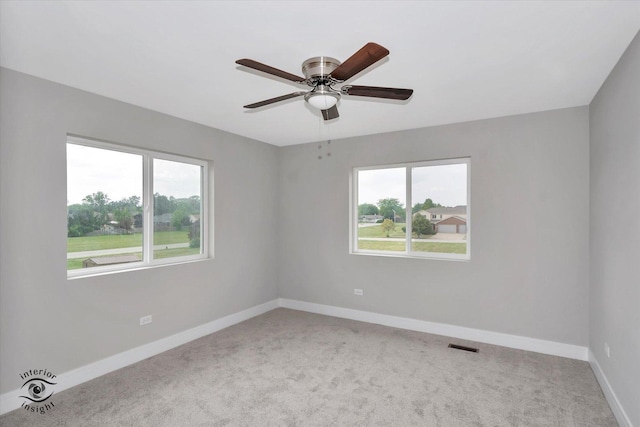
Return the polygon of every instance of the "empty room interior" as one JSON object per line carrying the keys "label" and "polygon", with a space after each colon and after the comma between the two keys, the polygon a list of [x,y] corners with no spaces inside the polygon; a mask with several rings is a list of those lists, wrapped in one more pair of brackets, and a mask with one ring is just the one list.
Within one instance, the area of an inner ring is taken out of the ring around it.
{"label": "empty room interior", "polygon": [[640,1],[415,2],[145,1],[111,2],[1,1],[0,14],[0,424],[8,426],[58,425],[519,426],[640,426]]}

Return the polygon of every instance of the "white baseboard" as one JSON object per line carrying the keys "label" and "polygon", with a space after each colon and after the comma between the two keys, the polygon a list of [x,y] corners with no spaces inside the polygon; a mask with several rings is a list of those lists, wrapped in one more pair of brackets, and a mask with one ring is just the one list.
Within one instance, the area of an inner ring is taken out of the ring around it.
{"label": "white baseboard", "polygon": [[620,403],[592,351],[589,349],[588,359],[589,363],[604,394],[617,420],[621,427],[633,427],[633,426],[623,407]]}
{"label": "white baseboard", "polygon": [[[207,335],[249,319],[279,307],[279,300],[275,299],[270,301],[193,328],[159,340],[129,350],[64,373],[57,375],[56,393],[140,361]],[[0,395],[0,415],[19,408],[24,400],[19,398],[21,390],[17,389],[13,391]]]}
{"label": "white baseboard", "polygon": [[280,298],[279,305],[281,307],[354,320],[445,336],[496,345],[517,349],[570,358],[584,361],[588,361],[588,351],[586,347],[507,334],[426,321],[345,308]]}

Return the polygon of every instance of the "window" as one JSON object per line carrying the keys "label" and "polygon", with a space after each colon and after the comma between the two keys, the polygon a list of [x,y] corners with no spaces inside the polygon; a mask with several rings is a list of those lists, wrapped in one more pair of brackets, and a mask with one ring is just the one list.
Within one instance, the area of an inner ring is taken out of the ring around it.
{"label": "window", "polygon": [[207,197],[208,163],[205,161],[126,147],[68,136],[67,144],[67,276],[80,276],[105,271],[116,271],[138,267],[188,261],[207,257]]}
{"label": "window", "polygon": [[470,159],[463,158],[371,167],[355,168],[353,172],[352,233],[351,245],[352,253],[433,258],[470,260],[470,204],[469,177]]}

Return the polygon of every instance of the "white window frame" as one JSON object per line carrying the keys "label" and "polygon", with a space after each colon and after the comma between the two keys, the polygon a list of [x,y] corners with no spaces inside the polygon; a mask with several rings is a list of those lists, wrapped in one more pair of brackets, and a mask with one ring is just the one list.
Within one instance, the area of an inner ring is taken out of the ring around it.
{"label": "white window frame", "polygon": [[[456,158],[392,164],[361,167],[352,168],[350,192],[350,253],[358,255],[369,255],[410,258],[456,260],[465,261],[471,260],[471,157]],[[412,234],[410,218],[414,218],[412,210],[415,203],[412,199],[412,169],[427,166],[453,165],[451,164],[466,164],[467,170],[467,196],[466,200],[467,214],[466,245],[466,254],[460,254],[429,252],[411,251]],[[358,207],[360,203],[358,199],[358,171],[379,170],[405,167],[405,187],[406,192],[405,199],[406,224],[405,251],[388,251],[365,249],[358,249]]]}
{"label": "white window frame", "polygon": [[[107,266],[67,270],[68,279],[74,278],[92,276],[100,274],[134,270],[144,268],[175,264],[209,259],[209,242],[210,226],[212,222],[209,218],[209,201],[210,161],[173,154],[159,152],[95,140],[75,136],[67,135],[67,144],[73,144],[131,154],[141,155],[143,163],[143,194],[142,198],[143,210],[143,260],[139,262],[126,263]],[[202,167],[201,180],[201,207],[200,236],[201,250],[199,254],[158,259],[153,259],[154,190],[153,185],[153,159],[173,161]]]}

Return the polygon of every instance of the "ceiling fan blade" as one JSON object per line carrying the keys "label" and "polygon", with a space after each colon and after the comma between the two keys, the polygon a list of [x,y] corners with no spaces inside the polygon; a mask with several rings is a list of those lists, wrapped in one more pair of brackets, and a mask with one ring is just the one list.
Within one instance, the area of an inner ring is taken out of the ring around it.
{"label": "ceiling fan blade", "polygon": [[363,47],[334,70],[330,75],[335,79],[341,81],[345,81],[352,77],[356,74],[385,57],[389,54],[389,50],[375,43],[370,42]]}
{"label": "ceiling fan blade", "polygon": [[252,109],[268,105],[282,101],[300,96],[304,95],[308,92],[295,92],[289,94],[269,99],[255,103],[243,106],[245,108]]}
{"label": "ceiling fan blade", "polygon": [[368,86],[362,86],[349,85],[341,87],[341,93],[347,95],[380,98],[400,100],[405,100],[412,96],[413,90],[411,89],[392,88]]}
{"label": "ceiling fan blade", "polygon": [[338,110],[336,105],[334,105],[334,106],[330,108],[325,110],[321,110],[322,112],[323,117],[325,121],[334,119],[339,117],[339,115]]}
{"label": "ceiling fan blade", "polygon": [[253,69],[285,79],[298,83],[303,83],[307,80],[305,78],[292,74],[253,60],[249,59],[238,59],[236,63]]}

